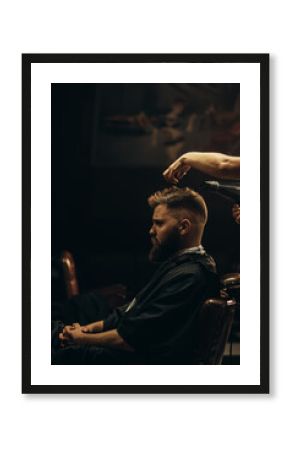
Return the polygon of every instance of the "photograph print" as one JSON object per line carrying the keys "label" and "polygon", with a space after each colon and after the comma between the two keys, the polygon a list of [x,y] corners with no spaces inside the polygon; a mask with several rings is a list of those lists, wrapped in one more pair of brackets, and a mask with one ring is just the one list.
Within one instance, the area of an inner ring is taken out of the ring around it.
{"label": "photograph print", "polygon": [[[240,206],[242,197],[242,214],[246,232],[251,213],[247,200],[246,175],[260,170],[259,163],[267,162],[267,146],[260,155],[260,147],[249,149],[241,146],[244,113],[240,105],[248,99],[242,95],[249,78],[232,77],[233,81],[220,82],[220,75],[215,78],[213,69],[212,81],[194,82],[161,82],[162,74],[153,81],[144,82],[139,75],[125,83],[116,71],[114,81],[104,82],[103,76],[91,76],[90,81],[82,82],[82,75],[71,79],[61,76],[59,81],[42,81],[50,91],[50,120],[45,126],[50,132],[50,227],[50,249],[42,251],[51,261],[50,274],[42,275],[49,288],[49,303],[45,301],[47,336],[47,351],[42,361],[50,367],[51,381],[32,383],[31,364],[25,392],[138,392],[142,393],[247,392],[265,392],[267,388],[267,374],[264,367],[251,366],[251,345],[256,349],[255,337],[247,334],[247,310],[252,307],[240,293],[240,273],[242,273],[241,292],[251,283],[243,258],[243,227],[240,220]],[[33,111],[33,102],[41,83],[33,90],[33,81],[42,76],[37,70],[37,56],[23,55],[24,63],[31,68],[31,134],[37,127],[37,100]],[[89,67],[114,64],[125,70],[132,58],[107,62],[101,55],[91,55]],[[65,60],[70,55],[46,55],[47,64],[56,60],[65,74],[74,61]],[[193,67],[197,64],[208,74],[207,65],[198,60],[198,55],[187,55]],[[259,66],[267,60],[266,55],[256,55],[252,65]],[[26,332],[33,336],[33,320],[25,322]],[[32,223],[33,205],[46,199],[33,201],[33,189],[43,189],[41,185],[32,184]],[[257,354],[267,353],[265,343],[261,342]],[[178,68],[183,62],[170,60],[170,55],[162,55]],[[253,71],[253,85],[259,85],[261,73],[257,76]],[[260,295],[253,302],[260,313]],[[37,356],[37,345],[32,345],[32,359]],[[259,337],[261,324],[256,322],[255,333]],[[31,319],[37,309],[31,301]],[[257,92],[257,113],[262,92]],[[260,280],[256,276],[256,290],[260,290]],[[32,145],[31,163],[33,168],[34,149]],[[249,382],[250,376],[242,372],[248,371],[255,381]],[[175,374],[167,379],[163,375],[169,372]],[[220,65],[217,61],[209,64],[214,68]],[[259,116],[255,122],[260,134]],[[259,259],[259,246],[253,249]],[[258,154],[251,159],[250,150]],[[77,66],[84,67],[81,57]],[[256,196],[260,196],[258,181]],[[150,66],[150,59],[142,65]],[[217,370],[221,380],[217,384]],[[266,355],[261,363],[266,365]]]}

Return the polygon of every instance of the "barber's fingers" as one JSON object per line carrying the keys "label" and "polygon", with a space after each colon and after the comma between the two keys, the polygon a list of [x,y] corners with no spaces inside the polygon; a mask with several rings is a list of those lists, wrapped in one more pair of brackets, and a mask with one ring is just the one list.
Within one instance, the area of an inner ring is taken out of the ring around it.
{"label": "barber's fingers", "polygon": [[164,178],[169,182],[178,183],[179,179],[176,175],[177,172],[180,167],[181,164],[179,160],[177,160],[166,169],[163,173]]}
{"label": "barber's fingers", "polygon": [[181,164],[175,171],[175,176],[180,180],[187,174],[190,169],[190,166],[185,164]]}
{"label": "barber's fingers", "polygon": [[164,174],[164,178],[167,180],[165,181],[176,184],[180,181],[179,180],[173,173],[170,172],[165,175]]}
{"label": "barber's fingers", "polygon": [[232,209],[232,211],[233,217],[236,223],[240,224],[240,205],[236,204],[235,204]]}
{"label": "barber's fingers", "polygon": [[163,172],[163,176],[167,181],[172,182],[176,184],[187,174],[190,169],[190,166],[183,161],[181,160],[177,160]]}
{"label": "barber's fingers", "polygon": [[234,215],[240,215],[240,206],[236,204],[235,204],[232,209],[233,216]]}

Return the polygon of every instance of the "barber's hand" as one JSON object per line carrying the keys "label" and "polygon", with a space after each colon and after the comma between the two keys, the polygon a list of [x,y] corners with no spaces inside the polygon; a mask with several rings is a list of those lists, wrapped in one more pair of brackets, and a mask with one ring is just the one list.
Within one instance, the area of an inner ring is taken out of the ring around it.
{"label": "barber's hand", "polygon": [[73,323],[72,325],[68,325],[64,327],[63,331],[59,334],[59,338],[63,346],[69,345],[76,344],[80,343],[81,339],[82,338],[84,333],[79,323]]}
{"label": "barber's hand", "polygon": [[234,219],[237,224],[240,224],[240,205],[236,204],[235,204],[232,209],[232,214]]}
{"label": "barber's hand", "polygon": [[185,154],[180,157],[167,168],[163,173],[164,178],[169,182],[176,184],[186,175],[191,168],[190,161],[190,157],[191,153],[190,152]]}

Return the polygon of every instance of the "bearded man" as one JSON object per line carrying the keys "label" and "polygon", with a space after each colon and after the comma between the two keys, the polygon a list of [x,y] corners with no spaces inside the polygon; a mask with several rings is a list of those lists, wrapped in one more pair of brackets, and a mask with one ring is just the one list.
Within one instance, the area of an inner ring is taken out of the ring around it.
{"label": "bearded man", "polygon": [[152,246],[149,256],[150,261],[159,263],[159,267],[152,278],[130,303],[115,309],[107,318],[85,325],[77,323],[64,326],[58,336],[58,342],[64,349],[57,345],[53,348],[52,364],[194,364],[193,348],[196,317],[201,302],[207,298],[218,295],[219,285],[214,262],[202,246],[202,238],[207,219],[207,208],[204,200],[199,194],[188,188],[171,187],[155,193],[149,197],[148,202],[153,211],[152,226],[149,233],[152,241]]}

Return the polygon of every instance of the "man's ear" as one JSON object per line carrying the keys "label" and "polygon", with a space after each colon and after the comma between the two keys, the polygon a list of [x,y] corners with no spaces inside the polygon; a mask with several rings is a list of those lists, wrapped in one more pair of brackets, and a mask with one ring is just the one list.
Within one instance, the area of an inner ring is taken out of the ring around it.
{"label": "man's ear", "polygon": [[191,227],[191,223],[189,219],[185,218],[181,220],[178,227],[180,235],[184,236],[185,235],[190,231]]}

